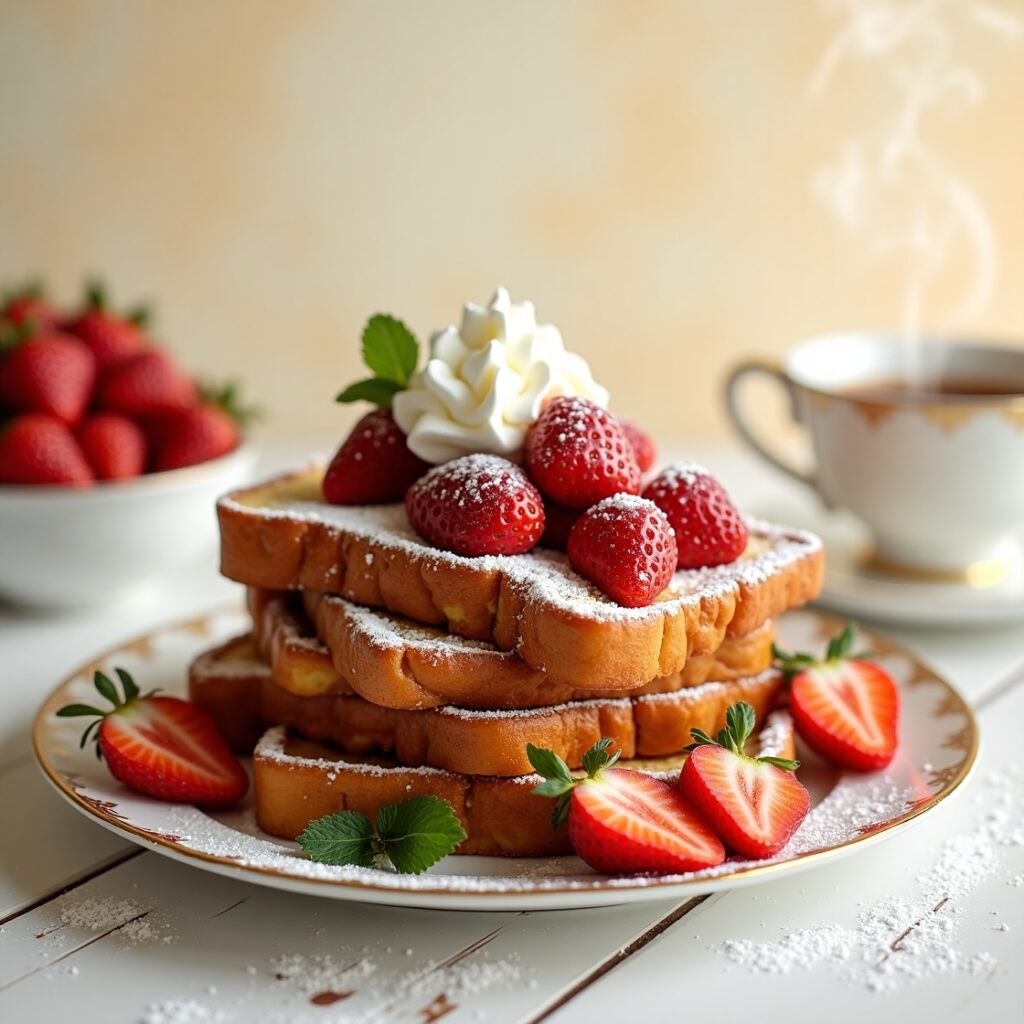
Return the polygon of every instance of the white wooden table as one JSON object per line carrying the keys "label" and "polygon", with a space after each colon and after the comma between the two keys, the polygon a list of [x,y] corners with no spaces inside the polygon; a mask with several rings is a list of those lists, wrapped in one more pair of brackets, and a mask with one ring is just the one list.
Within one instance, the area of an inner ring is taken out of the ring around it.
{"label": "white wooden table", "polygon": [[[980,765],[960,793],[890,842],[798,876],[703,899],[588,911],[518,914],[405,911],[297,896],[232,881],[141,851],[81,817],[47,788],[29,752],[29,726],[38,703],[55,683],[96,653],[159,625],[238,600],[237,589],[215,576],[212,555],[129,605],[52,617],[0,607],[0,810],[0,1019],[4,1024],[221,1022],[478,1021],[674,1021],[690,1019],[773,1022],[1017,1019],[1024,997],[1024,763],[1020,739],[1024,710],[1022,629],[964,633],[887,630],[937,664],[974,704],[984,733]],[[915,918],[922,876],[944,852],[955,860],[994,820],[1000,827],[977,877],[932,913]],[[786,485],[733,450],[696,453],[718,471],[747,509]],[[949,960],[915,960],[914,940],[941,924]],[[347,984],[357,995],[324,1007],[309,1001],[315,992]],[[869,960],[877,955],[908,967],[893,976],[874,975]],[[876,932],[867,946],[857,921],[871,911]],[[834,948],[836,934],[857,939],[843,954]],[[277,449],[268,462],[281,466],[294,450]],[[782,939],[799,932],[788,957]]]}

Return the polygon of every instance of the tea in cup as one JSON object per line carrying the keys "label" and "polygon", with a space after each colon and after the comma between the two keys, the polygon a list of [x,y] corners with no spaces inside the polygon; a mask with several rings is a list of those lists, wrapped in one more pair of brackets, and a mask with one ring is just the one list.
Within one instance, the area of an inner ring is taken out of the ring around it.
{"label": "tea in cup", "polygon": [[[913,341],[895,335],[855,332],[823,336],[798,345],[779,365],[752,360],[735,367],[728,380],[726,394],[730,417],[748,444],[766,461],[816,490],[829,507],[847,507],[870,528],[874,541],[874,568],[924,580],[960,580],[990,586],[1004,577],[1010,564],[1019,559],[1024,519],[1024,349],[936,339]],[[809,434],[816,464],[811,472],[801,471],[769,448],[741,405],[740,383],[753,375],[767,376],[788,392],[792,416]]]}

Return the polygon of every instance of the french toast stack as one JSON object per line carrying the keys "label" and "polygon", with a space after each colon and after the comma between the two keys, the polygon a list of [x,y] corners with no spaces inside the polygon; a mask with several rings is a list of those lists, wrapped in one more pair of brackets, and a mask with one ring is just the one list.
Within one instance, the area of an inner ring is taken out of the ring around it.
{"label": "french toast stack", "polygon": [[525,857],[570,851],[565,829],[552,829],[550,802],[535,798],[527,744],[549,748],[578,770],[584,753],[602,737],[611,739],[625,766],[652,773],[677,774],[693,727],[713,733],[723,726],[726,708],[740,700],[752,705],[762,725],[762,752],[792,756],[792,737],[783,719],[772,717],[784,681],[771,666],[775,618],[817,596],[823,568],[821,544],[811,535],[748,521],[749,539],[741,557],[711,568],[679,569],[654,602],[642,608],[621,606],[571,568],[565,553],[538,547],[523,554],[467,556],[433,546],[413,529],[402,504],[340,505],[324,501],[322,468],[311,468],[227,495],[218,503],[222,573],[246,587],[252,631],[200,656],[190,669],[190,697],[208,711],[236,751],[252,754],[258,823],[271,834],[293,839],[313,819],[345,808],[373,815],[385,803],[430,793],[449,801],[468,835],[458,852]]}

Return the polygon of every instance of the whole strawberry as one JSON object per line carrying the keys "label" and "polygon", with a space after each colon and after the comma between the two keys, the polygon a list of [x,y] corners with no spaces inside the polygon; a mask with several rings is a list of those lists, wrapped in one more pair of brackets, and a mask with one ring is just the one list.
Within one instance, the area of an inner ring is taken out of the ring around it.
{"label": "whole strawberry", "polygon": [[15,327],[25,326],[31,324],[40,330],[56,330],[59,322],[59,315],[54,307],[46,297],[42,288],[38,283],[31,283],[25,287],[5,293],[0,310],[0,320]]}
{"label": "whole strawberry", "polygon": [[498,456],[475,453],[437,466],[409,487],[404,501],[411,525],[432,544],[461,555],[516,554],[528,551],[536,545],[545,529],[542,497],[520,467]]}
{"label": "whole strawberry", "polygon": [[582,509],[616,493],[638,494],[640,490],[640,470],[631,445],[619,423],[611,413],[590,401],[576,397],[558,397],[548,403],[528,432],[525,444],[525,459],[528,472],[546,498],[571,508]]}
{"label": "whole strawberry", "polygon": [[229,412],[216,404],[204,403],[162,418],[154,435],[152,467],[156,472],[183,468],[223,456],[236,449],[240,441],[239,425]]}
{"label": "whole strawberry", "polygon": [[658,475],[643,491],[643,496],[658,505],[668,518],[675,532],[679,568],[703,568],[733,562],[744,553],[748,540],[748,531],[743,518],[733,505],[721,484],[704,468],[695,464],[682,464],[669,467]]}
{"label": "whole strawberry", "polygon": [[141,307],[121,317],[110,310],[105,292],[102,286],[95,282],[88,284],[84,306],[78,314],[64,324],[64,329],[82,340],[94,355],[98,369],[101,373],[110,367],[143,350],[149,344],[144,331],[148,318],[148,312]]}
{"label": "whole strawberry", "polygon": [[653,466],[656,460],[656,446],[651,436],[637,425],[619,416],[619,423],[633,451],[641,473],[647,473]]}
{"label": "whole strawberry", "polygon": [[595,870],[608,873],[665,872],[685,872],[716,866],[725,860],[724,847],[704,816],[687,798],[669,784],[638,771],[614,767],[619,753],[609,755],[611,740],[601,739],[583,756],[584,778],[574,777],[563,760],[553,751],[527,744],[527,752],[532,767],[546,780],[532,789],[535,795],[557,799],[551,823],[555,829],[567,823],[570,840],[576,853]]}
{"label": "whole strawberry", "polygon": [[726,710],[726,726],[713,738],[698,729],[691,730],[694,743],[688,748],[690,755],[680,775],[678,787],[705,815],[727,846],[745,856],[756,858],[771,856],[782,848],[807,815],[810,803],[809,793],[794,775],[800,762],[774,757],[750,757],[743,750],[755,726],[756,720],[753,706],[740,702]]}
{"label": "whole strawberry", "polygon": [[602,501],[583,512],[569,534],[567,551],[571,567],[619,604],[630,607],[649,606],[669,583],[675,570],[677,559],[676,543],[667,518],[653,502],[634,495],[620,494]]}
{"label": "whole strawberry", "polygon": [[54,416],[73,426],[80,420],[90,401],[96,374],[95,360],[88,348],[76,338],[53,331],[39,334],[23,329],[8,337],[0,350],[0,403],[18,411],[43,413]]}
{"label": "whole strawberry", "polygon": [[545,524],[545,529],[540,541],[540,546],[554,550],[565,551],[567,547],[569,535],[573,527],[580,516],[579,510],[567,508],[547,500],[544,502]]}
{"label": "whole strawberry", "polygon": [[402,501],[409,486],[431,469],[430,465],[413,454],[408,448],[405,435],[397,425],[389,409],[377,408],[361,418],[333,457],[325,476],[323,485],[324,497],[329,503],[341,505],[361,505]]}
{"label": "whole strawberry", "polygon": [[109,711],[85,704],[70,704],[57,711],[58,717],[93,717],[80,742],[81,747],[94,737],[98,757],[102,756],[113,776],[130,788],[162,800],[214,807],[226,806],[242,798],[248,787],[248,775],[220,736],[211,717],[195,705],[178,698],[141,693],[131,676],[122,669],[115,669],[123,688],[123,696],[105,673],[97,671],[94,676],[95,690],[113,705]]}
{"label": "whole strawberry", "polygon": [[22,415],[0,426],[0,484],[59,484],[73,486],[85,486],[93,483],[93,473],[73,433],[62,420],[48,415],[31,413]]}
{"label": "whole strawberry", "polygon": [[98,404],[103,409],[121,413],[130,417],[156,416],[180,411],[194,406],[198,399],[198,391],[194,381],[179,369],[172,359],[162,351],[152,349],[129,356],[110,368],[101,382],[98,393]]}
{"label": "whole strawberry", "polygon": [[788,653],[773,647],[776,662],[790,679],[789,703],[798,734],[813,750],[841,766],[859,771],[871,771],[887,767],[898,749],[899,693],[891,675],[867,654],[854,652],[854,629],[848,626],[830,641],[825,658],[821,661],[808,654]]}
{"label": "whole strawberry", "polygon": [[125,417],[115,413],[97,413],[84,421],[78,429],[77,436],[82,450],[97,479],[104,480],[124,479],[139,476],[146,470],[148,451],[145,435],[139,426]]}

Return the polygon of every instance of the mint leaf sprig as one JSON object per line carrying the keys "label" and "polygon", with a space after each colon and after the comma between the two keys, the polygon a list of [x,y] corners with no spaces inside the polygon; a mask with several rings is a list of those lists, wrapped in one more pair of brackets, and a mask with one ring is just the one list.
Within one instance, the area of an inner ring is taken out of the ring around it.
{"label": "mint leaf sprig", "polygon": [[380,807],[375,822],[361,812],[345,811],[314,819],[297,838],[300,847],[315,862],[335,866],[354,865],[363,867],[390,866],[400,873],[419,874],[453,851],[467,836],[449,802],[431,795],[422,795]]}
{"label": "mint leaf sprig", "polygon": [[[718,745],[742,757],[747,757],[743,750],[756,725],[756,712],[749,703],[741,701],[729,707],[726,713],[726,726],[713,737],[697,727],[690,730],[694,742],[683,749],[689,752],[702,745]],[[800,761],[772,756],[747,758],[760,763],[767,763],[788,771],[796,771],[800,766]]]}
{"label": "mint leaf sprig", "polygon": [[416,368],[419,357],[419,341],[403,321],[387,314],[376,314],[367,321],[362,334],[362,353],[364,362],[374,375],[348,386],[335,398],[340,404],[366,400],[382,408],[390,408],[394,394],[405,389]]}

